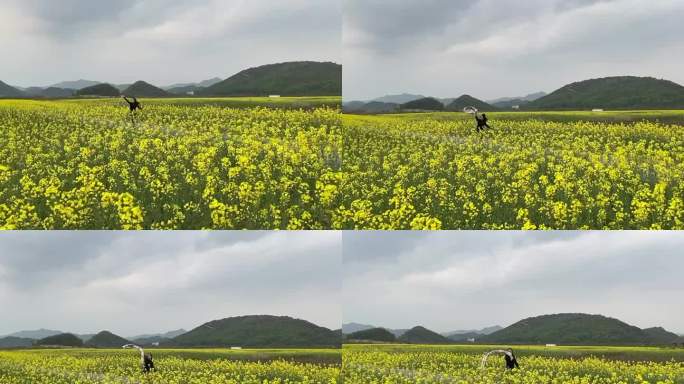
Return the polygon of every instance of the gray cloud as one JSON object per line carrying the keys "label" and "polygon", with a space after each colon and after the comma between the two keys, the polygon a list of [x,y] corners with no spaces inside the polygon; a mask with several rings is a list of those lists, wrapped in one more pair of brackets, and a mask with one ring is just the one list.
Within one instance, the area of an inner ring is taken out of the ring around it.
{"label": "gray cloud", "polygon": [[684,30],[678,16],[684,11],[684,4],[674,0],[651,3],[635,0],[589,1],[534,0],[522,2],[484,0],[463,3],[433,1],[422,4],[411,2],[392,2],[347,0],[344,26],[345,100],[365,99],[388,93],[411,92],[447,97],[468,93],[484,99],[505,96],[517,96],[542,90],[550,92],[569,82],[598,77],[624,74],[661,77],[684,83],[684,77],[674,64],[684,58],[680,36]]}
{"label": "gray cloud", "polygon": [[107,329],[125,335],[154,332],[181,327],[190,328],[213,319],[246,314],[280,314],[303,318],[327,327],[339,328],[341,316],[340,296],[341,284],[341,234],[331,232],[129,232],[50,231],[46,232],[17,232],[0,234],[0,307],[5,309],[0,335],[21,329],[45,327],[83,333]]}
{"label": "gray cloud", "polygon": [[[412,232],[378,233],[373,237],[348,232],[343,234],[344,274],[343,307],[345,320],[398,328],[421,324],[442,331],[477,328],[498,324],[505,326],[526,317],[549,313],[570,312],[598,313],[618,318],[640,327],[663,326],[673,331],[684,332],[684,308],[675,306],[684,287],[679,271],[684,267],[684,260],[677,256],[684,243],[684,236],[675,232],[526,232],[459,231],[434,233],[427,236]],[[383,264],[372,258],[378,253],[371,251],[396,242],[400,236],[405,244],[412,238],[411,246],[385,255]],[[348,259],[347,245],[354,242],[354,255]]]}
{"label": "gray cloud", "polygon": [[158,85],[202,80],[216,76],[225,78],[247,67],[292,60],[314,60],[341,61],[341,4],[335,0],[291,0],[276,2],[264,0],[251,1],[239,0],[126,0],[109,2],[80,0],[51,1],[45,0],[0,0],[3,12],[0,16],[0,44],[7,56],[14,59],[1,62],[2,81],[20,86],[46,85],[60,81],[82,78],[117,83],[124,83],[144,79]]}

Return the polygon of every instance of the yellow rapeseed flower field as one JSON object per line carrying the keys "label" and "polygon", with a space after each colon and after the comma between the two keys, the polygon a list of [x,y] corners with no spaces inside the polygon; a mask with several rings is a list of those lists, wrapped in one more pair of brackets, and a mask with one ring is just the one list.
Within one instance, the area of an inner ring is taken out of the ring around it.
{"label": "yellow rapeseed flower field", "polygon": [[344,116],[344,160],[343,201],[334,213],[334,228],[375,229],[684,229],[684,127],[649,121],[626,123],[572,121],[572,114],[556,114],[571,121],[557,122],[538,119],[499,119],[493,113],[490,122],[493,129],[480,134],[475,133],[473,120],[449,115]]}
{"label": "yellow rapeseed flower field", "polygon": [[284,359],[262,362],[227,360],[220,351],[195,352],[202,358],[186,358],[174,355],[173,351],[166,351],[162,354],[155,354],[155,364],[158,370],[147,373],[142,373],[138,354],[120,350],[75,350],[20,350],[16,351],[0,351],[0,384],[119,384],[124,383],[193,384],[340,384],[340,365],[291,362]]}
{"label": "yellow rapeseed flower field", "polygon": [[[466,384],[627,384],[671,384],[684,383],[684,362],[672,360],[659,362],[627,360],[613,360],[594,356],[571,353],[564,357],[545,356],[529,352],[518,358],[520,369],[506,370],[501,357],[491,357],[485,366],[481,365],[481,354],[475,353],[468,348],[452,347],[419,348],[383,347],[364,347],[354,346],[343,350],[343,375],[345,384],[408,384],[413,383],[432,384],[443,383]],[[626,354],[636,352],[627,350]],[[601,350],[594,350],[595,354]]]}
{"label": "yellow rapeseed flower field", "polygon": [[[341,125],[339,109],[324,105],[307,109],[248,107],[235,108],[219,99],[188,102],[169,100],[143,100],[144,109],[133,119],[118,100],[51,101],[0,100],[0,229],[308,229],[331,228],[334,210],[339,206],[341,171]],[[257,102],[239,99],[236,103]]]}

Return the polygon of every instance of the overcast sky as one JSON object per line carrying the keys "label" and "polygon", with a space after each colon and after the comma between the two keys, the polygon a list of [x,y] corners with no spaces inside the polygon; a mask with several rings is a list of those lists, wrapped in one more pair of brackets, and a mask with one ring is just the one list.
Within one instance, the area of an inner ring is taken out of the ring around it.
{"label": "overcast sky", "polygon": [[248,67],[293,60],[341,61],[341,1],[337,0],[124,0],[103,1],[82,0],[0,0],[0,45],[3,59],[0,63],[0,81],[19,86],[44,86],[67,80],[84,79],[117,83],[127,83],[142,79],[161,86],[173,83],[199,81],[214,77],[226,78]]}
{"label": "overcast sky", "polygon": [[344,279],[343,284],[343,322],[354,322],[399,329],[422,325],[437,331],[476,329],[494,325],[507,326],[523,318],[545,314],[575,312],[607,315],[640,327],[662,326],[673,332],[684,333],[684,307],[682,303],[684,260],[681,255],[684,244],[684,234],[676,232],[526,232],[464,231],[429,233],[400,231],[396,232],[344,232],[343,238]]}
{"label": "overcast sky", "polygon": [[123,336],[167,331],[180,328],[191,329],[208,321],[234,316],[257,314],[288,315],[334,329],[341,327],[341,234],[334,232],[271,232],[249,231],[185,232],[181,231],[137,232],[40,231],[0,233],[0,306],[1,312],[0,335],[22,330],[44,328],[81,333],[87,333],[108,330]]}
{"label": "overcast sky", "polygon": [[641,0],[531,0],[519,1],[497,0],[344,0],[344,100],[367,99],[388,94],[407,92],[440,97],[454,97],[466,93],[482,99],[488,99],[506,96],[520,96],[539,91],[550,92],[570,82],[599,77],[621,75],[655,76],[684,84],[684,72],[680,68],[684,58],[684,24],[681,17],[684,12],[684,2],[680,0],[645,1]]}

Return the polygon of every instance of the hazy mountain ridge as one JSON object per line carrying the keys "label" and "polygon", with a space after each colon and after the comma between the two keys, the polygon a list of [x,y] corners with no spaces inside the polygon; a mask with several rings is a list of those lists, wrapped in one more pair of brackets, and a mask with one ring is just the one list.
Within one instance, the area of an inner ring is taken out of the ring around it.
{"label": "hazy mountain ridge", "polygon": [[[132,342],[147,346],[158,345],[169,347],[226,347],[233,346],[263,348],[274,347],[297,347],[304,348],[323,347],[337,347],[341,345],[342,335],[341,330],[330,330],[307,321],[286,316],[251,315],[234,317],[210,321],[187,332],[182,329],[156,334],[140,335],[136,338],[125,338],[108,331],[102,331],[94,335],[79,335],[67,332],[48,330],[26,331],[17,332],[13,334],[39,336],[50,335],[39,338],[23,338],[14,336],[0,337],[0,346],[7,348],[34,346],[53,346],[76,347],[83,346],[97,348],[116,348]],[[148,340],[157,336],[158,340]]]}
{"label": "hazy mountain ridge", "polygon": [[209,96],[267,96],[275,94],[285,96],[333,96],[342,94],[342,65],[330,62],[299,61],[271,64],[246,69],[224,80],[199,91],[198,95]]}
{"label": "hazy mountain ridge", "polygon": [[[470,330],[446,332],[440,334],[424,327],[418,326],[406,331],[397,337],[396,341],[415,344],[467,343],[501,344],[524,344],[595,345],[665,345],[684,342],[682,336],[659,327],[641,329],[616,319],[604,316],[578,313],[567,313],[536,316],[524,319],[504,328],[497,326],[487,327],[480,330]],[[378,329],[382,329],[393,334],[392,330],[382,327],[353,323],[345,324],[347,330],[356,329],[345,336],[348,338],[362,336],[374,341],[389,342]],[[373,340],[378,334],[381,340]]]}
{"label": "hazy mountain ridge", "polygon": [[641,345],[664,344],[676,341],[677,335],[658,327],[643,329],[628,324],[619,320],[601,315],[596,315],[577,313],[562,313],[527,318],[519,321],[510,326],[486,336],[481,337],[479,341],[484,342],[514,344],[532,344],[599,345]]}

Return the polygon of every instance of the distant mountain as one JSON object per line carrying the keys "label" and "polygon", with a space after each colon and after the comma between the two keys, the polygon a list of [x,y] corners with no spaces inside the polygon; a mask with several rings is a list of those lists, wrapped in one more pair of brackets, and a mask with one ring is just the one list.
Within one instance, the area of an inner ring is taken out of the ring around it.
{"label": "distant mountain", "polygon": [[452,342],[447,338],[437,333],[425,328],[421,326],[417,326],[407,331],[397,339],[401,342],[415,344],[444,344]]}
{"label": "distant mountain", "polygon": [[527,104],[526,109],[541,110],[585,110],[598,108],[603,109],[680,109],[684,108],[684,87],[671,81],[648,77],[621,76],[592,79],[568,84],[545,96]]}
{"label": "distant mountain", "polygon": [[669,339],[675,340],[678,335],[665,331],[660,328],[652,328],[645,330],[630,325],[616,319],[603,316],[577,313],[568,313],[538,316],[525,319],[494,333],[479,338],[478,342],[500,344],[546,344],[550,343],[570,345],[644,345],[670,343]]}
{"label": "distant mountain", "polygon": [[400,108],[399,104],[391,103],[387,103],[376,101],[366,103],[362,102],[350,102],[343,105],[343,109],[345,113],[373,114],[390,113],[397,112]]}
{"label": "distant mountain", "polygon": [[285,96],[330,96],[341,95],[342,79],[342,66],[338,64],[329,62],[317,62],[306,61],[302,62],[291,62],[265,65],[244,70],[224,80],[199,91],[199,95],[210,96],[267,96],[273,94]]}
{"label": "distant mountain", "polygon": [[73,334],[69,333],[63,333],[57,335],[51,336],[41,339],[36,342],[36,345],[43,346],[53,346],[76,347],[82,347],[84,343],[81,339]]}
{"label": "distant mountain", "polygon": [[401,93],[403,94],[391,95],[387,95],[370,100],[372,101],[385,103],[402,104],[407,103],[416,100],[425,98],[427,96],[413,94]]}
{"label": "distant mountain", "polygon": [[172,345],[173,343],[172,339],[164,337],[158,336],[149,336],[151,337],[130,338],[131,342],[138,345],[143,346],[149,346],[168,345]]}
{"label": "distant mountain", "polygon": [[96,334],[75,334],[77,337],[81,339],[84,343],[91,339]]}
{"label": "distant mountain", "polygon": [[53,87],[48,87],[42,91],[41,96],[49,98],[63,98],[70,97],[74,95],[75,91],[74,89],[69,89]]}
{"label": "distant mountain", "polygon": [[318,326],[307,321],[284,316],[256,315],[258,316],[241,316],[212,321],[204,324],[186,333],[172,339],[171,344],[176,346],[191,347],[225,347],[230,346],[253,347],[332,347],[341,345],[341,337],[332,330]]}
{"label": "distant mountain", "polygon": [[87,341],[86,345],[90,347],[105,348],[118,348],[126,344],[130,344],[130,341],[112,333],[108,331],[101,331],[95,335]]}
{"label": "distant mountain", "polygon": [[0,97],[22,97],[24,94],[19,90],[1,81],[0,82]]}
{"label": "distant mountain", "polygon": [[490,104],[493,106],[500,109],[523,109],[531,102],[526,100],[518,99],[511,99],[513,100],[502,101]]}
{"label": "distant mountain", "polygon": [[166,91],[173,94],[178,95],[187,95],[192,93],[193,94],[205,88],[200,86],[194,85],[188,85],[184,86],[181,86],[167,89]]}
{"label": "distant mountain", "polygon": [[497,108],[483,101],[473,97],[469,95],[462,95],[454,100],[446,106],[446,110],[451,111],[462,111],[466,107],[471,106],[477,108],[477,110],[483,112],[496,111]]}
{"label": "distant mountain", "polygon": [[407,329],[388,329],[390,332],[394,334],[397,338],[401,336],[407,332],[409,330]]}
{"label": "distant mountain", "polygon": [[52,336],[64,333],[62,331],[45,329],[41,329],[35,330],[26,330],[13,333],[7,336],[32,339],[36,340],[51,336]]}
{"label": "distant mountain", "polygon": [[121,92],[125,90],[133,84],[130,83],[126,83],[128,84],[114,84],[113,86],[119,90]]}
{"label": "distant mountain", "polygon": [[436,111],[440,111],[444,110],[444,105],[438,100],[434,98],[430,97],[423,98],[404,103],[400,106],[402,110],[415,110]]}
{"label": "distant mountain", "polygon": [[478,341],[481,336],[483,336],[484,335],[476,332],[466,332],[464,333],[450,334],[450,335],[446,337],[451,341],[456,342],[466,342],[472,340]]}
{"label": "distant mountain", "polygon": [[643,332],[648,336],[652,343],[659,344],[667,344],[679,341],[680,336],[675,333],[668,331],[661,327],[654,327],[650,328],[643,329]]}
{"label": "distant mountain", "polygon": [[383,328],[372,328],[370,329],[362,330],[355,332],[351,333],[347,336],[347,340],[369,341],[386,342],[392,342],[396,341],[396,336],[389,331]]}
{"label": "distant mountain", "polygon": [[509,102],[515,100],[524,101],[528,102],[536,100],[546,95],[546,92],[540,91],[523,96],[511,97],[502,97],[490,100],[486,100],[487,103],[493,105],[497,103]]}
{"label": "distant mountain", "polygon": [[75,91],[74,89],[66,89],[54,87],[43,88],[39,87],[29,87],[24,90],[25,95],[32,97],[60,98],[70,97],[74,95]]}
{"label": "distant mountain", "polygon": [[136,335],[129,338],[130,340],[145,338],[159,337],[166,338],[173,338],[182,334],[187,333],[187,330],[181,328],[181,329],[174,330],[163,333],[147,334]]}
{"label": "distant mountain", "polygon": [[217,83],[222,81],[223,79],[216,77],[211,79],[200,81],[202,82],[182,83],[177,83],[161,87],[161,88],[170,92],[173,88],[185,88],[189,87],[200,88],[205,88],[213,85]]}
{"label": "distant mountain", "polygon": [[137,81],[120,93],[126,96],[135,97],[163,97],[170,96],[170,94],[162,89],[143,81]]}
{"label": "distant mountain", "polygon": [[120,95],[120,91],[113,86],[109,84],[103,83],[104,84],[99,84],[92,86],[86,87],[76,91],[76,96],[105,96],[114,97]]}
{"label": "distant mountain", "polygon": [[34,339],[16,337],[12,336],[9,336],[0,338],[0,348],[15,348],[32,347]]}
{"label": "distant mountain", "polygon": [[465,341],[472,338],[479,339],[481,336],[490,334],[504,328],[500,326],[492,326],[490,327],[486,327],[482,329],[478,330],[459,330],[448,332],[440,333],[451,340],[458,341]]}
{"label": "distant mountain", "polygon": [[102,83],[100,82],[80,79],[75,81],[65,81],[51,85],[50,87],[66,89],[72,89],[79,90],[84,88],[94,86]]}
{"label": "distant mountain", "polygon": [[480,330],[479,333],[487,335],[503,329],[504,328],[498,325],[496,325],[494,326],[486,327]]}
{"label": "distant mountain", "polygon": [[206,80],[204,80],[198,83],[194,84],[195,85],[201,87],[209,87],[222,81],[224,80],[222,79],[217,77]]}
{"label": "distant mountain", "polygon": [[342,332],[345,334],[350,334],[356,332],[370,329],[375,328],[375,326],[366,324],[362,324],[351,322],[353,323],[349,323],[343,324],[342,328]]}

